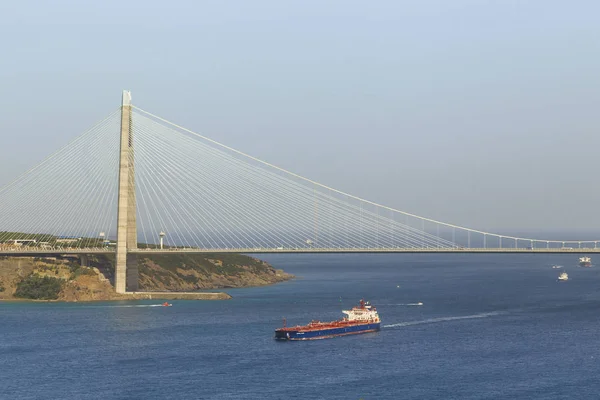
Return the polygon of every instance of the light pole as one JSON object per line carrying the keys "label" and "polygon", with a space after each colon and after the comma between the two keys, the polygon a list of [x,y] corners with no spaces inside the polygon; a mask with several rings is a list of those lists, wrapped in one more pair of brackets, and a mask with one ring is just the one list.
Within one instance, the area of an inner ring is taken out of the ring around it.
{"label": "light pole", "polygon": [[166,235],[162,230],[159,235],[160,237],[160,249],[163,249],[163,241],[165,235]]}

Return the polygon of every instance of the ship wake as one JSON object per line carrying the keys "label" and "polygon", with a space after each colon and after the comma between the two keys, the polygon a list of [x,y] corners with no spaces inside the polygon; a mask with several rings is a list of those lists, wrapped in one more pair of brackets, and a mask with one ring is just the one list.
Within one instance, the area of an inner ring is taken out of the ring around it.
{"label": "ship wake", "polygon": [[416,321],[409,321],[395,324],[385,325],[382,327],[387,328],[403,327],[416,325],[429,324],[451,321],[461,320],[474,319],[485,318],[495,316],[502,314],[502,312],[489,312],[485,313],[482,313],[470,315],[460,316],[444,317],[434,318]]}
{"label": "ship wake", "polygon": [[162,304],[144,304],[140,305],[105,305],[89,306],[86,307],[90,308],[139,308],[160,307],[164,307],[164,305]]}

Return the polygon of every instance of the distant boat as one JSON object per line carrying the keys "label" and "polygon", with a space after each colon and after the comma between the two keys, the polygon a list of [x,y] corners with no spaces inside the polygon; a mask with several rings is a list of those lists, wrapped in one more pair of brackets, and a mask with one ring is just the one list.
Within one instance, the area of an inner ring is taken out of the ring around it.
{"label": "distant boat", "polygon": [[555,269],[559,269],[563,267],[559,265],[558,265],[553,265],[552,268]]}
{"label": "distant boat", "polygon": [[570,278],[568,278],[568,274],[565,272],[564,272],[559,275],[558,280],[562,281],[566,281]]}
{"label": "distant boat", "polygon": [[583,267],[591,267],[591,258],[589,257],[580,257],[579,260],[579,265]]}

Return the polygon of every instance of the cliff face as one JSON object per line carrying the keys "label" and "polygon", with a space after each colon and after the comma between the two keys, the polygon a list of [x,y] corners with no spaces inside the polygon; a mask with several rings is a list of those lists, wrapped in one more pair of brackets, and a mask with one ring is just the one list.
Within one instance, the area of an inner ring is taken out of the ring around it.
{"label": "cliff face", "polygon": [[[4,290],[0,292],[0,299],[9,300],[23,298],[50,300],[74,301],[83,300],[109,300],[122,298],[115,293],[112,285],[98,269],[81,267],[68,260],[49,258],[16,257],[0,260],[0,285]],[[49,283],[54,285],[49,289]]]}
{"label": "cliff face", "polygon": [[[20,257],[0,259],[0,301],[20,298],[49,299],[65,301],[117,300],[149,297],[142,295],[116,295],[111,281],[114,275],[114,263],[110,258],[102,256],[90,257],[91,263],[90,267],[82,267],[73,260],[67,259]],[[269,285],[291,279],[293,276],[271,266],[265,262],[249,257],[235,254],[207,255],[170,255],[146,257],[140,256],[138,260],[139,270],[139,290],[145,292],[175,292],[191,292],[199,290]],[[205,298],[225,299],[230,297],[224,293],[220,295],[209,296]],[[182,295],[176,298],[186,298]]]}

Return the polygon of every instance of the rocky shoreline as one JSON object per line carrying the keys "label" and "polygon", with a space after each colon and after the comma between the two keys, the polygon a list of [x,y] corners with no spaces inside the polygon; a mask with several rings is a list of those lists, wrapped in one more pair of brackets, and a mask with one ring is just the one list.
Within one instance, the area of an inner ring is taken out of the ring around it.
{"label": "rocky shoreline", "polygon": [[212,254],[210,255],[173,255],[142,257],[138,258],[139,276],[139,290],[133,293],[117,294],[113,287],[114,265],[113,260],[106,256],[98,256],[90,257],[90,267],[81,266],[78,261],[68,257],[60,258],[4,257],[0,258],[0,300],[11,300],[20,301],[33,300],[70,302],[149,299],[164,300],[185,299],[222,300],[232,298],[226,293],[213,291],[220,289],[270,285],[292,279],[294,276],[274,268],[266,262],[247,256],[236,254]]}

